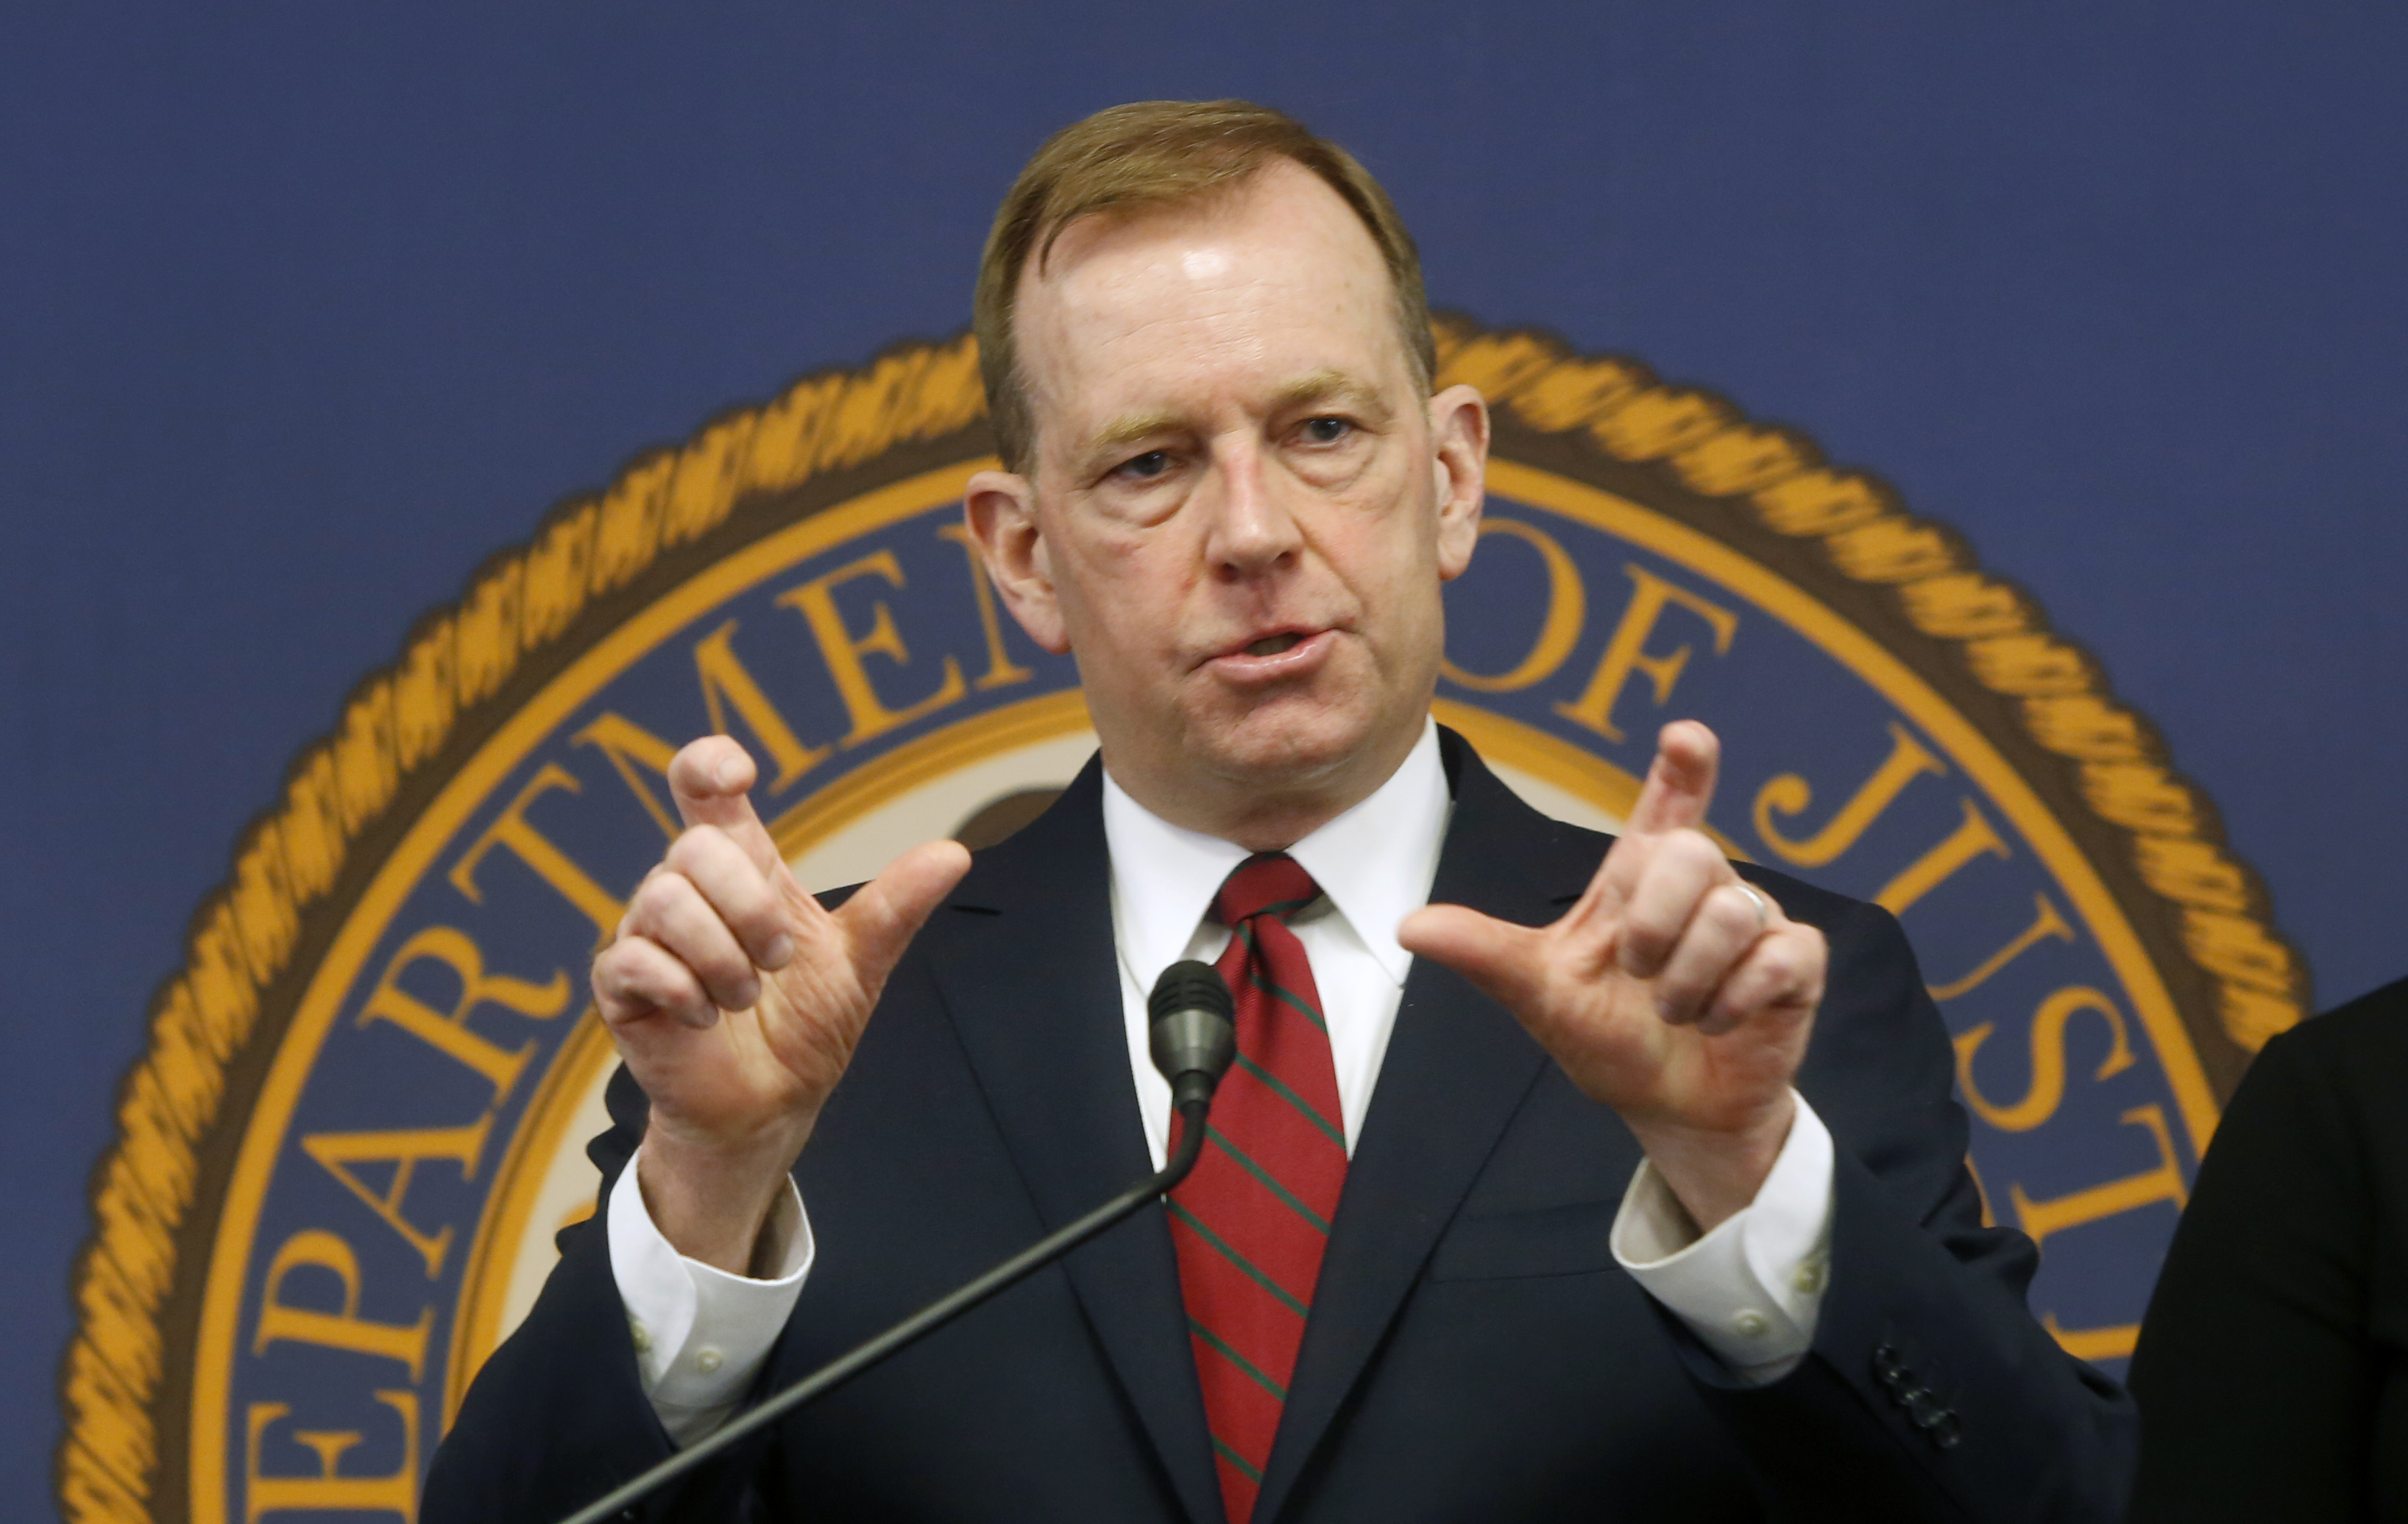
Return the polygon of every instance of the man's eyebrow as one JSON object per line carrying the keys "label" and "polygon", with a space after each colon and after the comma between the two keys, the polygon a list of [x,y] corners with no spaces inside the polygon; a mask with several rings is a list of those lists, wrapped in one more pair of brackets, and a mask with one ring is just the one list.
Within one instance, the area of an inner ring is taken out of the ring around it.
{"label": "man's eyebrow", "polygon": [[1275,396],[1275,410],[1283,412],[1326,403],[1341,403],[1383,421],[1391,411],[1375,390],[1337,370],[1321,369],[1282,386]]}
{"label": "man's eyebrow", "polygon": [[1168,411],[1157,411],[1151,413],[1124,415],[1109,423],[1091,437],[1088,446],[1090,452],[1097,454],[1109,453],[1141,440],[1174,432],[1182,426],[1181,416]]}
{"label": "man's eyebrow", "polygon": [[[1383,422],[1392,411],[1374,390],[1339,371],[1324,368],[1284,383],[1272,395],[1272,411],[1282,413],[1329,403],[1340,403]],[[1124,415],[1097,430],[1086,442],[1089,454],[1106,455],[1143,440],[1176,433],[1188,426],[1185,417],[1170,410]]]}

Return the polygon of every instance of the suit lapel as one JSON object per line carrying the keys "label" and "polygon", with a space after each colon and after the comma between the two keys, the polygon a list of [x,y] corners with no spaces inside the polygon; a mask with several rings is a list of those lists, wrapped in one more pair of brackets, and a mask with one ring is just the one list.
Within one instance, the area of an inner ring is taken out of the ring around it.
{"label": "suit lapel", "polygon": [[[1100,766],[1093,760],[1052,808],[1010,841],[984,855],[939,913],[953,923],[932,970],[994,1117],[1047,1230],[1060,1228],[1151,1171],[1130,1074],[1110,901],[1108,861],[1101,820]],[[1140,1212],[1061,1261],[1107,1359],[1126,1391],[1190,1520],[1218,1524],[1222,1514],[1169,1235],[1160,1212]]]}
{"label": "suit lapel", "polygon": [[[1416,959],[1407,980],[1392,1036],[1348,1175],[1297,1369],[1254,1515],[1260,1524],[1273,1520],[1396,1316],[1445,1227],[1548,1060],[1511,1016],[1448,969]],[[1431,895],[1432,903],[1458,903],[1523,925],[1545,923],[1583,889],[1598,860],[1594,835],[1566,845],[1559,827],[1525,805],[1485,769],[1458,736],[1441,731],[1456,799]]]}

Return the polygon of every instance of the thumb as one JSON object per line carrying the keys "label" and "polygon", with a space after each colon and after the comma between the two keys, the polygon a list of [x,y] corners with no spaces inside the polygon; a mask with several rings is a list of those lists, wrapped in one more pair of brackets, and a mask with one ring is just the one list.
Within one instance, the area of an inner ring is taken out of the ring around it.
{"label": "thumb", "polygon": [[939,840],[922,844],[899,856],[835,911],[835,919],[848,934],[858,976],[867,989],[879,989],[929,915],[960,880],[970,866],[970,853],[956,841]]}
{"label": "thumb", "polygon": [[1464,976],[1483,991],[1510,1009],[1520,1009],[1535,995],[1539,961],[1531,945],[1542,934],[1541,931],[1500,920],[1460,905],[1430,904],[1412,913],[1398,926],[1398,944],[1414,956],[1426,957]]}

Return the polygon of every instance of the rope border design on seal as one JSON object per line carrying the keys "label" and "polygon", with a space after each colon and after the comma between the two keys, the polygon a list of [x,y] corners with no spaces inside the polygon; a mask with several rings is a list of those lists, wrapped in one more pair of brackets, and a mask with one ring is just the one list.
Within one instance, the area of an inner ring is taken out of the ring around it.
{"label": "rope border design on seal", "polygon": [[[147,1052],[119,1091],[119,1141],[92,1176],[93,1228],[72,1280],[80,1325],[59,1374],[67,1421],[55,1463],[60,1503],[73,1524],[148,1524],[161,1458],[153,1407],[167,1374],[164,1312],[180,1274],[179,1253],[234,1063],[252,1044],[265,993],[291,966],[308,916],[334,890],[359,839],[381,824],[409,778],[532,657],[552,650],[588,607],[725,522],[742,502],[869,462],[897,445],[940,441],[984,419],[974,346],[967,337],[898,347],[865,368],[810,376],[771,402],[710,422],[681,447],[640,457],[601,492],[562,505],[526,544],[492,559],[455,604],[423,618],[397,661],[360,683],[336,729],[301,751],[279,803],[242,832],[229,876],[196,910],[184,968],[153,997]],[[1578,355],[1541,334],[1484,332],[1459,317],[1436,321],[1443,385],[1465,380],[1536,431],[1583,436],[1612,460],[1663,468],[1694,492],[1744,506],[1753,521],[1782,535],[1816,541],[1844,578],[1889,590],[1914,629],[1957,648],[1979,684],[2015,702],[2029,736],[2075,768],[2081,798],[2097,817],[2127,833],[2140,878],[2178,911],[2185,948],[2218,988],[2222,1030],[2247,1053],[2304,1014],[2305,966],[2271,924],[2263,885],[2225,849],[2210,805],[2171,765],[2148,723],[2112,698],[2093,661],[2056,634],[2029,595],[1984,574],[1959,537],[1908,513],[1871,477],[1828,467],[1802,435],[1753,422],[1712,393],[1663,386],[1635,361]]]}
{"label": "rope border design on seal", "polygon": [[864,369],[813,375],[765,406],[735,412],[705,427],[681,448],[641,457],[600,493],[562,505],[527,544],[493,559],[456,604],[423,618],[399,659],[357,687],[336,731],[308,746],[293,765],[280,805],[254,819],[238,839],[230,876],[195,911],[185,967],[153,997],[148,1051],[119,1092],[119,1143],[95,1171],[90,1191],[94,1223],[72,1281],[79,1328],[64,1361],[59,1384],[68,1420],[55,1462],[60,1502],[71,1524],[147,1521],[160,1458],[151,1406],[165,1374],[162,1313],[179,1274],[179,1240],[201,1177],[201,1144],[218,1123],[228,1069],[252,1038],[264,991],[288,968],[308,911],[335,888],[352,845],[381,819],[411,773],[441,751],[460,719],[571,628],[589,604],[626,586],[664,553],[717,529],[746,498],[790,490],[818,475],[861,464],[900,444],[953,435],[985,415],[974,346],[966,335],[946,344],[900,346]]}
{"label": "rope border design on seal", "polygon": [[2020,589],[1985,574],[1957,534],[1901,510],[1888,488],[1864,474],[1828,467],[1811,442],[1788,429],[1753,423],[1725,400],[1704,392],[1662,386],[1643,365],[1621,358],[1575,356],[1552,336],[1526,332],[1486,333],[1453,316],[1437,319],[1441,383],[1472,383],[1491,404],[1546,434],[1582,431],[1603,454],[1628,463],[1658,463],[1694,491],[1742,506],[1754,522],[1788,537],[1819,540],[1833,568],[1849,580],[1886,588],[1916,631],[1956,647],[1973,681],[2014,703],[2028,737],[2073,767],[2080,798],[2095,816],[2127,834],[2130,862],[2148,889],[2177,910],[2184,950],[2215,982],[2222,1032],[2248,1054],[2305,1016],[2308,996],[2305,963],[2272,923],[2269,898],[2258,877],[2228,851],[2212,806],[2171,764],[2152,725],[2114,697],[2094,660],[2054,632],[2039,604]]}

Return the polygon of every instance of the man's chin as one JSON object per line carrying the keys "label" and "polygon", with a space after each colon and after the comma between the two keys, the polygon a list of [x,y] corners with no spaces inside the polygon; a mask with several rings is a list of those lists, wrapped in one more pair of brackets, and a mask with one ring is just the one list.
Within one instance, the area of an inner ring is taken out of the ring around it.
{"label": "man's chin", "polygon": [[1312,790],[1348,773],[1379,740],[1365,717],[1328,714],[1283,715],[1257,713],[1240,722],[1206,734],[1199,760],[1226,780],[1268,792]]}

